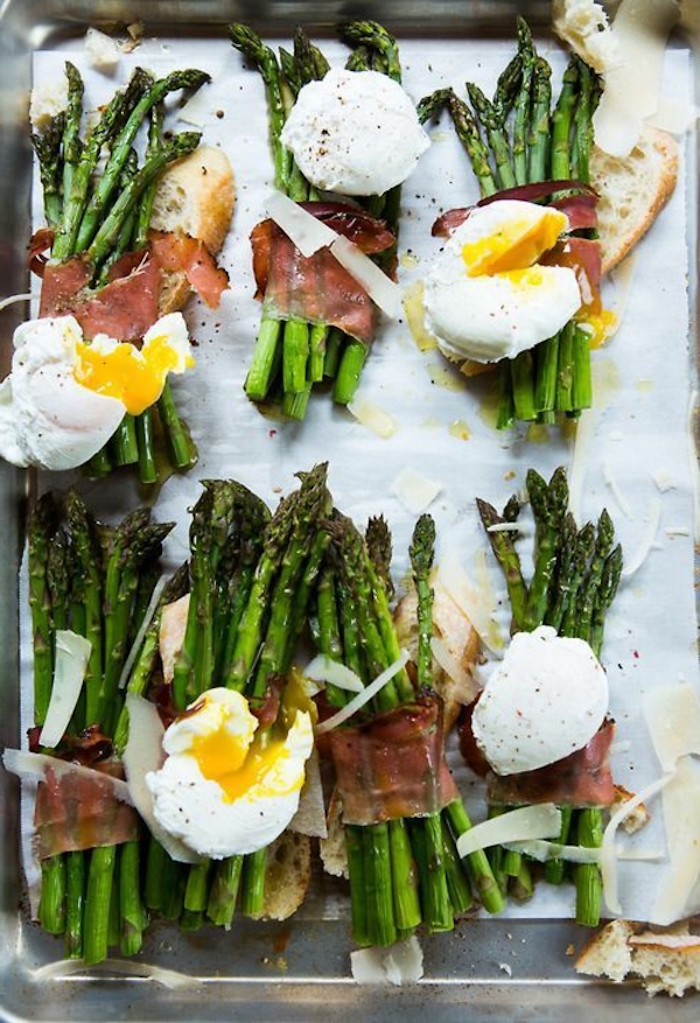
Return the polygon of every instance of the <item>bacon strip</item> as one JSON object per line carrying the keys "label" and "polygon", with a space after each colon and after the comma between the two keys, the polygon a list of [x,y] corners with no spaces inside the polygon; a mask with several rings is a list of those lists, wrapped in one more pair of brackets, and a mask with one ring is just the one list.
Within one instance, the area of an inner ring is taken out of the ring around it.
{"label": "bacon strip", "polygon": [[[46,780],[38,785],[34,819],[36,851],[40,859],[71,851],[86,850],[101,846],[108,846],[138,839],[140,832],[139,816],[133,808],[115,798],[109,782],[96,776],[94,780],[65,774],[58,778],[50,767],[46,773]],[[100,765],[99,770],[117,777],[121,772],[120,765],[113,763]]]}
{"label": "bacon strip", "polygon": [[366,825],[393,819],[426,815],[438,812],[458,794],[444,757],[443,738],[443,703],[439,696],[432,693],[417,697],[415,702],[391,710],[358,727],[340,728],[330,733],[332,753],[336,769],[338,790],[342,799],[344,823]]}
{"label": "bacon strip", "polygon": [[[257,299],[264,297],[265,309],[271,316],[281,319],[299,318],[308,322],[326,324],[338,327],[350,335],[368,343],[372,340],[376,329],[377,310],[366,292],[350,273],[341,266],[326,247],[308,258],[304,257],[278,225],[269,219],[257,224],[251,235]],[[353,241],[366,255],[386,251],[394,242],[394,236],[381,221],[353,207],[332,203],[304,203],[304,207],[337,232]]]}
{"label": "bacon strip", "polygon": [[568,805],[576,807],[590,806],[607,807],[615,801],[616,793],[609,762],[609,751],[615,729],[614,721],[607,719],[585,747],[552,764],[532,771],[506,776],[488,775],[487,786],[489,802],[504,805],[516,805],[552,802],[561,806]]}

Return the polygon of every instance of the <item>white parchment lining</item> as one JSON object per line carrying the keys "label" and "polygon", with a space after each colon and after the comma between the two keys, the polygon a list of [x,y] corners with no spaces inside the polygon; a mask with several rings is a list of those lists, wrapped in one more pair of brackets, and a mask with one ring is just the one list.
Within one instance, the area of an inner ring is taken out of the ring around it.
{"label": "white parchment lining", "polygon": [[[571,464],[575,431],[518,428],[508,434],[495,431],[491,380],[468,383],[435,352],[420,353],[405,322],[384,323],[363,376],[360,395],[393,416],[398,430],[389,440],[377,436],[322,394],[312,398],[306,423],[296,425],[262,413],[244,397],[242,386],[259,317],[253,286],[248,235],[259,218],[272,178],[262,81],[227,43],[145,40],[109,78],[88,69],[79,43],[35,55],[36,77],[58,79],[67,54],[85,74],[87,105],[101,104],[139,63],[160,75],[176,67],[197,66],[210,71],[214,80],[205,92],[204,142],[225,148],[234,167],[239,195],[233,229],[220,260],[231,276],[231,287],[214,313],[194,299],[186,314],[197,343],[197,369],[175,383],[178,406],[191,426],[200,451],[200,465],[186,477],[171,477],[157,498],[155,515],[180,523],[167,552],[173,565],[186,556],[187,508],[197,499],[199,478],[233,475],[273,504],[292,486],[294,473],[327,458],[335,503],[358,521],[381,511],[393,526],[397,579],[405,570],[413,518],[392,492],[392,480],[406,467],[421,471],[443,487],[430,509],[436,519],[440,550],[458,557],[475,578],[486,545],[473,500],[479,495],[500,506],[522,483],[530,465],[547,475],[559,464]],[[634,792],[660,775],[641,714],[642,697],[650,688],[681,680],[699,686],[694,580],[693,516],[694,500],[688,415],[694,372],[689,347],[686,169],[682,155],[680,183],[669,204],[635,253],[632,286],[621,328],[605,349],[593,354],[596,410],[585,414],[578,432],[586,434],[584,470],[575,488],[578,521],[594,518],[607,505],[629,559],[642,541],[657,503],[661,513],[652,549],[636,574],[624,581],[609,617],[602,659],[608,670],[620,749],[613,760],[615,779]],[[467,159],[446,120],[432,131],[433,145],[403,189],[400,282],[407,289],[423,276],[441,244],[430,236],[431,223],[442,211],[477,199],[477,188]],[[423,43],[413,40],[402,43],[405,86],[415,100],[440,86],[451,84],[462,95],[468,77],[489,91],[513,51],[512,45],[474,41]],[[648,920],[663,864],[622,863],[620,892],[625,915]],[[82,488],[100,514],[114,519],[139,502],[137,484],[124,477]],[[572,896],[542,884],[530,904],[505,910],[509,916],[571,916]],[[688,102],[691,78],[688,52],[676,49],[666,55],[663,92],[669,101]],[[28,613],[23,617],[23,730],[31,722]],[[659,804],[652,822],[632,844],[647,849],[665,849]],[[461,767],[460,778],[475,819],[481,802]],[[553,45],[548,50],[557,90],[564,59]],[[332,63],[342,63],[346,50],[334,41],[322,45]],[[504,599],[499,573],[490,568],[492,587],[501,606]],[[67,486],[66,476],[46,476],[41,487]],[[35,187],[35,224],[42,222],[40,191]],[[616,303],[612,285],[606,293],[608,305]]]}

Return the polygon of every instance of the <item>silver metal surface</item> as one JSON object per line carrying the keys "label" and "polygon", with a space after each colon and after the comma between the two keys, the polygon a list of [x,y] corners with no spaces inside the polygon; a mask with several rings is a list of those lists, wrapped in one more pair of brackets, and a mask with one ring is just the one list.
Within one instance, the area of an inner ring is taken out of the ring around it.
{"label": "silver metal surface", "polygon": [[[472,1021],[586,1021],[590,1023],[648,1023],[663,1019],[695,1023],[700,1016],[699,999],[650,1001],[637,986],[585,982],[574,973],[570,949],[582,947],[582,931],[561,921],[464,921],[454,933],[424,940],[426,981],[409,988],[361,988],[349,979],[349,920],[320,918],[320,896],[289,923],[264,925],[242,920],[227,934],[211,928],[193,935],[181,935],[175,927],[157,924],[149,933],[142,960],[199,978],[193,986],[173,988],[110,975],[110,967],[60,980],[33,981],[33,971],[60,955],[58,944],[29,922],[23,913],[18,847],[18,785],[0,770],[0,1020],[64,1021],[129,1020],[209,1021],[234,1019],[254,1023],[327,1019],[332,1012],[345,1021],[365,1019],[451,1021],[463,1016]],[[27,290],[26,245],[30,233],[29,194],[31,156],[27,126],[31,52],[94,25],[143,19],[152,34],[219,36],[226,22],[244,19],[270,35],[289,34],[297,22],[327,34],[335,23],[359,16],[378,17],[398,34],[436,38],[474,35],[511,37],[515,13],[525,14],[535,26],[547,24],[550,4],[459,0],[401,0],[314,3],[297,0],[139,0],[6,0],[0,3],[0,278],[2,295]],[[18,744],[18,615],[17,584],[27,480],[23,472],[0,466],[0,747]],[[26,311],[17,305],[0,313],[0,374],[8,372],[12,329]],[[332,881],[319,879],[329,895],[334,893]]]}

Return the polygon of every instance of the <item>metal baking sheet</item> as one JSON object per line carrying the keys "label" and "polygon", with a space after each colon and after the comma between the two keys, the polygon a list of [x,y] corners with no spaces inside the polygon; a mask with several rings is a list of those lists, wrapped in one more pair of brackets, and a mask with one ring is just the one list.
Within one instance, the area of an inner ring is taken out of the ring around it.
{"label": "metal baking sheet", "polygon": [[[273,925],[239,921],[228,935],[211,928],[189,936],[159,922],[149,930],[142,960],[189,975],[193,982],[172,988],[119,974],[111,965],[58,980],[35,973],[58,956],[57,943],[26,921],[19,860],[17,785],[0,771],[0,1018],[47,1020],[141,1019],[146,1020],[309,1020],[337,1010],[348,1021],[368,1014],[386,1019],[418,1019],[426,1010],[447,1021],[460,1009],[482,1020],[661,1019],[668,1011],[679,1020],[697,1019],[697,999],[649,1001],[639,987],[588,982],[574,974],[571,950],[580,948],[585,934],[562,919],[464,920],[453,933],[424,939],[425,977],[420,984],[406,989],[358,987],[349,976],[350,941],[346,902],[333,879],[316,878],[313,896],[290,922]],[[462,39],[478,62],[478,46],[511,48],[515,13],[522,13],[546,36],[548,3],[400,3],[326,4],[300,3],[146,2],[8,2],[0,9],[0,260],[4,294],[26,290],[25,252],[31,221],[31,158],[26,122],[28,92],[35,61],[80,40],[87,26],[145,19],[147,37],[186,54],[190,39],[198,52],[210,43],[220,49],[227,21],[247,20],[271,39],[287,39],[297,22],[320,36],[330,36],[334,24],[359,15],[377,17],[406,42],[413,61],[448,44],[458,51]],[[185,410],[195,431],[214,443],[201,445],[204,465],[188,479],[171,480],[157,510],[179,508],[181,520],[204,470],[238,476],[271,500],[312,452],[333,462],[335,436],[342,436],[348,470],[330,477],[340,506],[354,513],[385,510],[392,478],[405,461],[418,468],[437,441],[424,431],[421,440],[408,424],[389,447],[324,406],[315,423],[301,427],[264,420],[242,400],[233,442],[227,425],[216,418],[217,401],[196,394],[196,382],[185,394]],[[31,475],[0,466],[2,560],[0,564],[2,687],[1,746],[19,743],[18,662],[18,580],[26,492],[36,482]],[[244,368],[221,343],[202,353],[201,361],[219,366],[231,394],[239,392]],[[104,505],[131,507],[138,498],[136,488],[87,488]],[[235,152],[232,156],[241,191],[236,230],[243,238],[254,211]],[[22,310],[0,312],[2,375],[8,370],[11,331]],[[249,429],[270,452],[263,469],[252,467],[242,451]],[[391,393],[382,397],[382,373],[390,368],[375,351],[366,382],[380,400],[391,405]],[[467,452],[463,453],[466,493],[489,495]],[[249,334],[236,305],[233,356],[244,359]],[[445,378],[434,386],[445,422],[445,405],[459,409],[458,395]],[[369,486],[364,459],[383,459],[384,487]],[[443,477],[463,466],[456,445],[448,446],[450,461],[441,468],[440,456],[430,468]],[[403,350],[418,375],[426,370],[407,337]],[[687,209],[695,212],[694,173],[688,171]],[[463,507],[443,508],[446,522],[460,517]],[[541,465],[541,451],[533,445],[529,464]],[[226,125],[235,125],[235,104],[232,96]],[[256,135],[260,140],[265,110],[260,105]],[[478,414],[465,396],[465,417]],[[550,447],[547,465],[562,451]],[[687,238],[694,259],[694,231]],[[60,481],[42,478],[41,487]],[[461,179],[471,177],[465,162]],[[239,131],[252,132],[244,120]]]}

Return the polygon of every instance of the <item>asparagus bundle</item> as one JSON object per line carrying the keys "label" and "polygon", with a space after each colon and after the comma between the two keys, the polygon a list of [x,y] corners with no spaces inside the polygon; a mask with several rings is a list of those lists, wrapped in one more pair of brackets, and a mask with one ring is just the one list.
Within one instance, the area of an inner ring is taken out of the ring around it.
{"label": "asparagus bundle", "polygon": [[[50,263],[61,265],[77,258],[87,270],[86,286],[95,294],[109,282],[110,271],[121,256],[146,248],[154,196],[160,173],[172,162],[194,151],[200,143],[201,133],[163,134],[164,100],[173,91],[199,89],[210,77],[199,70],[176,71],[157,81],[147,72],[137,67],[125,89],[117,92],[103,109],[97,122],[83,134],[83,82],[77,68],[67,61],[68,97],[66,109],[50,118],[45,128],[31,135],[40,169],[47,226],[51,240]],[[141,482],[153,484],[158,476],[155,434],[163,433],[167,463],[171,469],[189,469],[196,460],[196,450],[176,409],[168,379],[156,404],[136,417],[127,414],[109,444],[91,460],[87,468],[90,475],[104,476],[117,466],[138,464]],[[147,139],[141,165],[137,153],[140,131],[147,122]]]}
{"label": "asparagus bundle", "polygon": [[[328,540],[318,523],[329,510],[325,464],[301,476],[301,487],[282,501],[272,518],[263,502],[244,487],[230,480],[205,481],[205,490],[193,510],[190,537],[190,596],[185,634],[168,691],[173,711],[180,712],[213,685],[223,685],[243,693],[251,706],[263,706],[273,683],[283,690],[300,634],[306,622],[306,607]],[[145,904],[189,930],[198,928],[207,920],[229,928],[238,904],[243,913],[256,918],[264,914],[268,849],[187,868],[174,862],[153,838],[149,848],[145,885]],[[259,728],[274,729],[275,721]]]}
{"label": "asparagus bundle", "polygon": [[[547,483],[533,468],[527,472],[527,489],[536,527],[532,577],[527,585],[524,577],[512,530],[493,528],[517,521],[521,506],[516,496],[511,498],[501,515],[486,501],[477,499],[477,507],[494,554],[504,574],[512,611],[512,632],[531,631],[544,624],[552,627],[562,636],[579,638],[587,642],[598,659],[602,647],[606,614],[616,594],[622,570],[622,548],[615,542],[613,521],[604,509],[596,524],[589,522],[579,528],[568,509],[569,496],[565,470],[558,468]],[[602,888],[600,870],[596,864],[580,864],[573,867],[573,878],[576,888],[576,921],[594,927],[600,918]],[[563,806],[561,844],[572,840],[583,846],[598,846],[602,840],[602,812],[598,807],[582,808]],[[494,855],[496,869],[505,887],[511,877],[522,879],[530,870],[520,853],[498,851]],[[562,860],[547,862],[545,878],[552,883],[561,883],[567,870]]]}
{"label": "asparagus bundle", "polygon": [[[159,574],[158,565],[162,542],[173,525],[151,523],[148,510],[135,511],[114,528],[99,526],[76,491],[68,493],[63,507],[51,492],[40,498],[28,522],[29,581],[34,650],[34,705],[37,730],[44,724],[53,686],[57,630],[69,629],[90,641],[90,653],[81,693],[66,734],[55,754],[70,759],[79,757],[81,745],[97,749],[99,760],[117,758],[125,743],[125,727],[117,728],[124,696],[118,685],[135,634],[144,618]],[[138,950],[145,917],[140,901],[138,840],[117,846],[80,848],[43,859],[39,919],[44,930],[64,936],[66,955],[93,963],[105,958],[109,944],[119,944],[126,955]],[[161,605],[179,595],[183,576],[176,575],[160,596]],[[153,650],[152,625],[147,646]]]}
{"label": "asparagus bundle", "polygon": [[[282,321],[264,310],[245,385],[246,394],[254,401],[263,402],[281,393],[281,408],[285,415],[300,420],[304,418],[313,385],[333,380],[333,400],[345,406],[353,400],[369,349],[368,344],[344,333],[340,328],[321,323],[310,323],[294,318]],[[270,142],[274,163],[274,186],[297,202],[319,199],[318,191],[306,181],[279,137],[301,87],[310,82],[323,78],[329,68],[328,61],[300,28],[295,32],[293,54],[281,48],[279,57],[247,26],[235,23],[230,29],[232,42],[259,71],[264,81],[268,106]],[[373,70],[381,72],[400,82],[401,72],[396,41],[381,25],[371,21],[358,21],[344,27],[341,34],[354,47],[346,65],[349,70]],[[392,234],[397,234],[400,197],[400,185],[385,194],[368,198],[364,203],[369,213],[383,219]],[[395,245],[375,258],[381,265],[390,271],[395,255]]]}
{"label": "asparagus bundle", "polygon": [[[439,90],[419,102],[420,120],[436,119],[446,107],[477,178],[482,198],[502,193],[504,198],[530,198],[527,186],[545,182],[572,182],[571,191],[560,186],[557,197],[574,194],[589,183],[589,161],[593,140],[592,118],[600,95],[598,76],[579,58],[573,55],[564,73],[560,95],[552,108],[551,66],[535,49],[528,24],[518,19],[518,50],[499,78],[491,101],[475,83],[467,83],[469,104],[449,89]],[[516,420],[554,423],[560,414],[575,418],[592,403],[590,356],[590,333],[573,319],[556,335],[500,364],[499,428],[509,428]],[[590,229],[585,229],[582,236],[590,238]]]}
{"label": "asparagus bundle", "polygon": [[[470,908],[474,893],[489,912],[498,912],[504,903],[484,852],[474,853],[463,865],[456,851],[456,839],[472,826],[460,798],[455,796],[440,810],[412,818],[394,816],[367,824],[347,823],[344,828],[348,858],[353,936],[359,945],[388,945],[411,934],[421,923],[430,931],[451,930],[456,917]],[[313,631],[320,652],[350,668],[366,684],[399,662],[399,645],[390,610],[387,583],[391,541],[382,520],[373,520],[364,539],[350,520],[336,511],[328,525],[333,541],[317,584]],[[370,722],[401,709],[412,711],[420,694],[431,690],[432,595],[428,579],[433,557],[434,525],[428,516],[418,521],[410,553],[419,601],[419,647],[416,688],[405,667],[399,668],[385,687],[378,692],[369,705]],[[326,693],[330,704],[341,707],[347,702],[348,693],[330,685]],[[344,742],[342,724],[335,734]]]}

